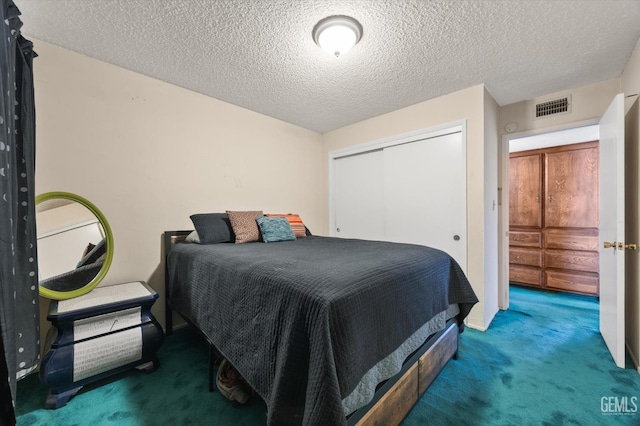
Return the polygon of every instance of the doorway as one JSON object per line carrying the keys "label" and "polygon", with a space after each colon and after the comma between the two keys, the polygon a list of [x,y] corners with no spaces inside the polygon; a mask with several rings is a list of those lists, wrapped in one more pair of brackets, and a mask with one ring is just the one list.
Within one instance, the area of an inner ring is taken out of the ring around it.
{"label": "doorway", "polygon": [[599,126],[596,119],[583,122],[571,123],[561,126],[550,128],[540,129],[504,135],[502,139],[501,172],[501,201],[503,207],[500,211],[500,234],[508,238],[500,238],[500,249],[501,257],[498,301],[500,309],[505,310],[509,308],[509,214],[510,161],[509,159],[512,148],[516,151],[521,151],[548,148],[554,146],[588,142],[588,141],[599,140]]}
{"label": "doorway", "polygon": [[599,264],[598,243],[599,170],[598,125],[593,125],[513,139],[509,142],[510,151],[509,220],[509,282],[539,289],[574,293],[597,296],[599,280],[598,271]]}
{"label": "doorway", "polygon": [[[635,129],[633,125],[633,116],[625,115],[624,94],[617,94],[603,115],[598,121],[587,122],[564,126],[564,128],[532,131],[527,134],[502,136],[501,177],[502,188],[508,188],[509,167],[508,154],[509,141],[518,137],[597,124],[599,129],[599,180],[600,204],[598,224],[599,238],[598,244],[600,284],[599,288],[600,324],[600,332],[613,359],[618,367],[624,368],[625,364],[625,336],[625,322],[636,318],[637,310],[626,317],[625,289],[637,285],[637,281],[633,282],[626,280],[625,276],[637,277],[637,242],[640,238],[635,225],[626,229],[625,224],[629,221],[636,221],[638,217],[628,217],[638,204],[637,177],[638,166],[637,155],[637,137],[630,129]],[[509,211],[504,206],[500,210],[500,229],[501,235],[500,254],[499,307],[507,310],[509,306],[508,254],[508,235]],[[503,200],[508,206],[509,196],[507,191],[503,191]],[[626,180],[630,181],[628,187],[624,186]],[[627,257],[634,260],[630,262],[625,261]],[[637,356],[633,362],[637,366]]]}

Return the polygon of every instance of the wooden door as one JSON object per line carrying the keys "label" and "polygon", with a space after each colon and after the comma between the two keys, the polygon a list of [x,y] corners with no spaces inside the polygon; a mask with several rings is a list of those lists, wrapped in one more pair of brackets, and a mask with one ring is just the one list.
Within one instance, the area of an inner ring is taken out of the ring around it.
{"label": "wooden door", "polygon": [[541,227],[542,223],[541,194],[541,165],[541,154],[533,154],[535,155],[512,156],[510,160],[510,181],[509,204],[509,216],[510,226],[523,227]]}
{"label": "wooden door", "polygon": [[544,205],[544,219],[545,227],[572,228],[598,228],[598,175],[598,147],[590,147],[585,149],[567,150],[545,154],[545,189],[546,199]]}
{"label": "wooden door", "polygon": [[539,286],[546,288],[594,295],[598,293],[598,207],[598,141],[513,153],[510,162],[511,169],[510,208],[510,280],[516,283]]}
{"label": "wooden door", "polygon": [[540,230],[542,225],[542,153],[512,153],[510,160],[510,188],[509,203],[510,223],[509,276],[510,282],[534,286],[542,286],[542,255],[541,248],[542,238]]}

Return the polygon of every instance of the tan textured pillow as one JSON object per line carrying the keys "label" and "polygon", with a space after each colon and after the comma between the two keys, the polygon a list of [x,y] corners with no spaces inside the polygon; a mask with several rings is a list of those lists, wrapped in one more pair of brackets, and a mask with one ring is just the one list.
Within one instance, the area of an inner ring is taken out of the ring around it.
{"label": "tan textured pillow", "polygon": [[226,211],[232,228],[235,235],[235,244],[254,242],[259,241],[260,237],[259,229],[256,221],[256,217],[263,216],[263,211]]}

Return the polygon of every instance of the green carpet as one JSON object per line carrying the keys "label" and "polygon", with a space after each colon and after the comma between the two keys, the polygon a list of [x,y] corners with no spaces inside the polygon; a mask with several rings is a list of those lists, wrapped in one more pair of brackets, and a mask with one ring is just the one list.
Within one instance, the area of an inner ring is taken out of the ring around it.
{"label": "green carpet", "polygon": [[[595,425],[617,424],[640,425],[640,376],[628,360],[626,369],[616,368],[598,332],[598,305],[594,298],[557,293],[553,294],[512,287],[510,310],[498,312],[487,333],[467,328],[461,337],[460,358],[449,363],[404,421],[403,425]],[[36,425],[154,425],[257,425],[265,423],[265,405],[256,397],[246,406],[234,408],[218,392],[208,393],[207,364],[207,349],[197,334],[189,329],[183,329],[168,337],[158,354],[162,364],[157,371],[149,374],[132,371],[85,388],[64,407],[57,410],[42,409],[47,391],[33,374],[18,383],[17,413],[19,426]],[[627,413],[619,413],[626,400]]]}
{"label": "green carpet", "polygon": [[512,286],[510,293],[510,309],[497,314],[488,331],[483,333],[468,329],[461,336],[459,361],[449,363],[404,421],[404,425],[596,425],[620,424],[640,425],[640,413],[617,414],[605,404],[605,414],[601,408],[602,398],[617,397],[620,402],[626,397],[632,410],[631,396],[640,410],[640,376],[628,359],[626,369],[617,369],[599,333],[598,305],[595,298],[562,293],[552,294]]}

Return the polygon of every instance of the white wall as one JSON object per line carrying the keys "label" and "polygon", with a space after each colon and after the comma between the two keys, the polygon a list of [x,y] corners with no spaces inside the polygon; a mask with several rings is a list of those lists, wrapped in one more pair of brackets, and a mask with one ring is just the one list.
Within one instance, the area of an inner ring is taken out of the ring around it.
{"label": "white wall", "polygon": [[[469,326],[484,330],[490,324],[486,321],[494,316],[497,303],[487,299],[492,297],[497,290],[497,285],[490,271],[493,265],[497,265],[497,254],[486,240],[486,223],[492,221],[486,217],[492,215],[492,205],[485,202],[492,190],[485,186],[491,184],[492,175],[497,175],[497,167],[488,166],[485,162],[491,162],[491,153],[485,148],[485,112],[486,102],[493,109],[490,97],[482,84],[366,120],[324,134],[324,173],[323,177],[324,189],[324,198],[328,204],[328,180],[329,152],[356,145],[464,119],[467,119],[467,161],[468,277],[481,302],[473,308],[468,320]],[[328,232],[328,205],[323,229]]]}
{"label": "white wall", "polygon": [[[499,117],[499,130],[502,135],[510,133],[517,134],[524,132],[532,132],[537,130],[558,129],[564,127],[568,124],[581,122],[592,119],[599,119],[620,89],[619,79],[615,78],[566,91],[558,92],[529,100],[507,105],[501,107]],[[572,101],[571,112],[537,119],[534,118],[535,104],[545,100],[559,98],[571,94]],[[507,123],[515,123],[518,128],[513,132],[504,131]]]}
{"label": "white wall", "polygon": [[[627,114],[625,122],[626,130],[625,134],[627,147],[635,156],[628,161],[635,167],[626,167],[636,171],[635,180],[631,182],[627,174],[627,191],[631,188],[638,193],[640,186],[640,178],[637,173],[640,163],[639,149],[640,141],[640,101],[637,96],[640,92],[640,42],[639,40],[621,76],[621,91],[627,95],[637,95],[626,100]],[[626,259],[628,265],[625,297],[626,301],[625,312],[626,339],[627,347],[640,373],[640,278],[638,271],[640,264],[639,254],[635,252],[627,252]],[[627,218],[627,239],[632,238],[637,239],[627,242],[640,243],[640,225],[640,204],[629,206],[630,214]]]}
{"label": "white wall", "polygon": [[485,209],[484,228],[484,250],[485,254],[484,267],[485,283],[492,283],[484,286],[484,323],[487,328],[498,310],[498,286],[499,272],[497,255],[499,242],[498,217],[499,206],[498,193],[498,149],[499,145],[498,130],[499,105],[485,88],[484,93],[484,165],[485,169],[484,176],[484,205]]}
{"label": "white wall", "polygon": [[[112,266],[104,281],[105,285],[136,280],[147,281],[161,296],[152,311],[164,325],[164,290],[161,236],[164,230],[193,229],[189,215],[200,212],[220,212],[229,209],[261,209],[274,212],[298,213],[312,231],[320,232],[326,220],[325,202],[319,195],[324,189],[324,164],[322,160],[322,136],[317,133],[65,50],[37,40],[33,40],[38,57],[34,61],[34,70],[37,123],[36,192],[67,191],[84,196],[98,207],[108,219],[114,235],[115,249]],[[47,328],[45,314],[42,323]]]}

